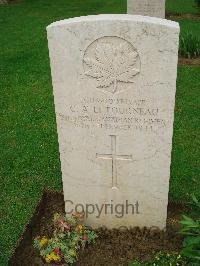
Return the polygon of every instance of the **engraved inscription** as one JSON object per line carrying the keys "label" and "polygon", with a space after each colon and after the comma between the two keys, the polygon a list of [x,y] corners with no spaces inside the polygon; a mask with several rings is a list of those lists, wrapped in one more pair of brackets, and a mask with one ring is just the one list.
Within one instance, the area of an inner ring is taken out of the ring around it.
{"label": "engraved inscription", "polygon": [[166,109],[151,103],[147,99],[143,99],[139,98],[138,99],[118,98],[105,98],[87,97],[83,97],[77,102],[73,104],[66,106],[66,115],[60,114],[60,115],[71,127],[85,128],[89,129],[89,128],[109,130],[128,131],[138,131],[143,132],[146,134],[150,134],[158,131],[162,129],[164,130],[169,127],[169,120],[166,116]]}
{"label": "engraved inscription", "polygon": [[96,154],[97,159],[112,160],[112,189],[116,189],[117,187],[117,161],[120,160],[128,161],[132,161],[132,155],[118,155],[116,149],[116,135],[110,135],[111,139],[111,154]]}
{"label": "engraved inscription", "polygon": [[153,16],[153,15],[157,16],[161,10],[164,10],[165,8],[165,1],[161,0],[160,1],[156,0],[132,0],[128,0],[130,1],[129,6],[130,13],[136,14],[140,14],[148,16]]}
{"label": "engraved inscription", "polygon": [[140,71],[140,60],[139,55],[135,48],[132,45],[132,44],[121,38],[112,36],[114,37],[103,37],[93,42],[86,50],[84,56],[83,63],[84,67],[85,75],[92,78],[97,80],[96,87],[106,92],[114,93],[122,91],[119,88],[120,83],[134,83],[134,78]]}
{"label": "engraved inscription", "polygon": [[140,1],[135,9],[139,12],[143,12],[147,14],[149,13],[147,12],[151,12],[156,13],[158,10],[158,4],[157,2],[153,3],[152,1],[151,3],[149,2],[147,3],[141,2]]}

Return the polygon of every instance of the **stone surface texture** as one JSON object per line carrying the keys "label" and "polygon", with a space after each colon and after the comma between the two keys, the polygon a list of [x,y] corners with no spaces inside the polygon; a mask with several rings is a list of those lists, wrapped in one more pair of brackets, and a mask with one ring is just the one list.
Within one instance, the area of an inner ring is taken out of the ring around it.
{"label": "stone surface texture", "polygon": [[165,18],[165,0],[127,0],[127,13],[129,14],[138,15],[149,16],[154,17]]}
{"label": "stone surface texture", "polygon": [[118,228],[122,226],[156,226],[163,229],[166,225],[172,142],[178,54],[179,32],[179,23],[156,18],[130,15],[98,15],[69,19],[53,23],[47,27],[52,78],[61,164],[66,211],[69,213],[76,206],[78,211],[85,210],[92,213],[86,218],[86,223],[94,227],[105,226],[109,228]]}
{"label": "stone surface texture", "polygon": [[9,2],[6,0],[0,0],[0,4],[7,4]]}

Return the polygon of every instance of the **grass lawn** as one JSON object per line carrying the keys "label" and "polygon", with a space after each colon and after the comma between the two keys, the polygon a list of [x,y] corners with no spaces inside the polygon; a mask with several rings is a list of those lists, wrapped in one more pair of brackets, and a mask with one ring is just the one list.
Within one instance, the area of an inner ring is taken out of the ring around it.
{"label": "grass lawn", "polygon": [[[0,123],[1,121],[0,144],[1,161],[0,165],[1,187],[0,197],[1,201],[0,208],[0,249],[2,253],[0,257],[0,265],[7,265],[7,260],[14,248],[25,226],[28,222],[44,188],[49,187],[60,191],[62,187],[55,118],[51,82],[46,33],[45,27],[52,22],[60,19],[89,14],[108,13],[126,13],[126,0],[38,0],[26,0],[16,4],[0,6],[0,30],[1,34],[0,43],[1,47],[0,52],[1,76],[0,82],[1,94],[0,104],[1,108]],[[170,199],[178,201],[188,199],[191,192],[200,192],[200,183],[197,166],[198,150],[198,111],[199,99],[198,90],[200,86],[200,81],[199,77],[200,67],[179,67],[178,74],[174,140],[173,145],[172,176],[170,186]],[[181,20],[181,30],[184,32],[188,30],[196,32],[200,30],[200,24],[194,21]],[[177,12],[177,6],[171,4],[174,2],[184,2],[188,3],[192,0],[168,0],[167,7]],[[189,5],[185,5],[186,13],[195,12]]]}
{"label": "grass lawn", "polygon": [[192,33],[194,35],[199,37],[200,39],[200,19],[196,20],[179,19],[176,21],[180,24],[181,32],[181,36],[186,34],[187,33]]}

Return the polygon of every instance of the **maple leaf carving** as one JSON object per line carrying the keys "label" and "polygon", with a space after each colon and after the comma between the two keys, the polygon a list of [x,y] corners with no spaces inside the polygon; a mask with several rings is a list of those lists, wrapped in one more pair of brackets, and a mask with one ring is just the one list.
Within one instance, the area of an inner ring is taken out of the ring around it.
{"label": "maple leaf carving", "polygon": [[97,44],[93,57],[86,56],[84,59],[84,62],[87,66],[87,70],[84,74],[97,79],[98,83],[97,87],[104,88],[111,86],[113,83],[113,88],[112,93],[117,92],[118,88],[118,82],[122,82],[129,83],[134,82],[133,80],[134,76],[140,72],[139,68],[136,67],[136,63],[138,59],[138,53],[124,41],[125,42],[118,45],[115,43],[103,43]]}

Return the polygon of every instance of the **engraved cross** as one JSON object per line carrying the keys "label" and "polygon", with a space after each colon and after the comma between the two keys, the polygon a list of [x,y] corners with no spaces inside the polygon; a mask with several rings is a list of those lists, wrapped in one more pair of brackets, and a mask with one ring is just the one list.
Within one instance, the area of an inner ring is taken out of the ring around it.
{"label": "engraved cross", "polygon": [[131,161],[133,160],[132,155],[118,155],[116,149],[116,135],[110,135],[111,139],[111,154],[96,154],[97,159],[113,160],[112,161],[112,187],[113,189],[117,188],[117,161],[121,160],[122,161]]}

